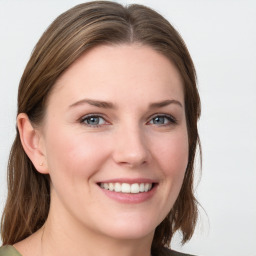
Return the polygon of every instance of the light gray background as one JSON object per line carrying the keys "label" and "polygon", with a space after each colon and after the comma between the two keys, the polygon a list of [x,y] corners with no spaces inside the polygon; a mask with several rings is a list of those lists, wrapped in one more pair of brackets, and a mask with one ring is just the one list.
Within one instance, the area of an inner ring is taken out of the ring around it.
{"label": "light gray background", "polygon": [[[173,247],[178,250],[204,256],[256,256],[256,126],[256,1],[240,0],[229,1],[225,0],[151,0],[123,1],[119,3],[141,3],[154,8],[166,17],[178,30],[186,42],[196,66],[198,77],[198,81],[202,102],[202,116],[199,124],[203,151],[203,167],[201,180],[197,188],[198,199],[204,208],[207,214],[201,209],[201,218],[194,237],[186,246],[180,247],[178,234],[173,242]],[[57,15],[82,1],[61,0],[57,1],[0,0],[0,214],[2,211],[7,191],[6,186],[6,168],[8,155],[15,132],[16,99],[18,83],[33,48],[42,33]]]}

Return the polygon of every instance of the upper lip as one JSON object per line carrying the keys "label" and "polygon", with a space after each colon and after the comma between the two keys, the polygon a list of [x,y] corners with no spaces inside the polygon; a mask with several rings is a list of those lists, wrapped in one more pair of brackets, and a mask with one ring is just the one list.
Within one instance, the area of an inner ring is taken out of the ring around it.
{"label": "upper lip", "polygon": [[146,178],[134,178],[136,179],[128,178],[118,178],[114,179],[111,179],[103,180],[96,183],[125,183],[129,184],[140,183],[157,183],[157,181],[152,179]]}

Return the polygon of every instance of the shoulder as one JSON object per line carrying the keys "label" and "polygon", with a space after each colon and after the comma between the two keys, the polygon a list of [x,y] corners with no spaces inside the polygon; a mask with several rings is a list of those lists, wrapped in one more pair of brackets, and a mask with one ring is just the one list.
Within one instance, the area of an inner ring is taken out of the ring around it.
{"label": "shoulder", "polygon": [[9,245],[5,245],[5,246],[0,247],[0,256],[21,256],[21,255],[13,246]]}
{"label": "shoulder", "polygon": [[194,256],[196,255],[181,253],[167,248],[163,248],[163,256]]}

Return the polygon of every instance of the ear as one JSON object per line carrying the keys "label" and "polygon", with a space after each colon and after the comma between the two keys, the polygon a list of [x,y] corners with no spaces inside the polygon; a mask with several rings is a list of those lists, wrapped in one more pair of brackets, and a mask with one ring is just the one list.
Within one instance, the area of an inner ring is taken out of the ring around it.
{"label": "ear", "polygon": [[17,124],[20,136],[20,138],[23,148],[27,155],[29,157],[37,171],[43,174],[48,174],[48,169],[46,156],[45,151],[44,142],[42,134],[39,130],[34,128],[30,121],[28,117],[25,113],[20,113],[17,118]]}

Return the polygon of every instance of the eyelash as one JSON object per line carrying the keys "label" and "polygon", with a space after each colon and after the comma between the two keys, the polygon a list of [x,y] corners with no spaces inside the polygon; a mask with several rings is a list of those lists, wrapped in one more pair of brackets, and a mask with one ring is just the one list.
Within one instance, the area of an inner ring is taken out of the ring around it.
{"label": "eyelash", "polygon": [[[104,125],[108,125],[109,124],[104,117],[98,114],[90,114],[81,118],[80,123],[81,123],[87,126],[95,128],[98,128]],[[149,124],[156,118],[164,118],[166,119],[168,123],[160,124],[160,125],[152,123],[152,125],[157,126],[168,126],[177,124],[177,120],[171,115],[165,114],[155,114],[154,116],[150,117],[150,120],[145,124]],[[85,122],[88,122],[90,118],[95,118],[102,119],[104,120],[104,124],[97,124],[93,125]]]}
{"label": "eyelash", "polygon": [[[167,126],[177,124],[177,120],[171,115],[167,114],[155,114],[155,115],[151,117],[149,122],[148,123],[152,121],[154,120],[152,119],[159,118],[164,118],[168,120],[168,123],[166,124],[160,124],[159,126]],[[157,124],[151,124],[154,125],[158,126]]]}
{"label": "eyelash", "polygon": [[[91,114],[87,115],[81,118],[80,124],[81,123],[87,126],[95,128],[101,127],[103,125],[107,125],[109,124],[105,119],[104,117],[98,114]],[[103,119],[105,123],[106,124],[99,124],[93,125],[85,122],[87,121],[91,118],[96,118]]]}

